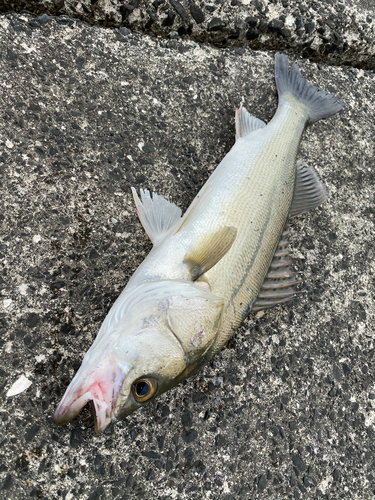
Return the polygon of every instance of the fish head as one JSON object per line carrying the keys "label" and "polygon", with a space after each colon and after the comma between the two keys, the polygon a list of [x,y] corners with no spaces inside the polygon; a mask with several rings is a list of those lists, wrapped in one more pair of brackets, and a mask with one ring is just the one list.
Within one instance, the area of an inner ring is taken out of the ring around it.
{"label": "fish head", "polygon": [[223,301],[210,292],[207,284],[196,284],[186,281],[167,280],[141,285],[133,292],[119,298],[109,313],[94,343],[83,359],[82,365],[68,388],[54,415],[54,419],[57,424],[63,424],[72,420],[80,411],[85,404],[90,401],[94,415],[96,432],[100,432],[176,385],[203,362],[205,353],[209,350],[215,340],[222,316]]}

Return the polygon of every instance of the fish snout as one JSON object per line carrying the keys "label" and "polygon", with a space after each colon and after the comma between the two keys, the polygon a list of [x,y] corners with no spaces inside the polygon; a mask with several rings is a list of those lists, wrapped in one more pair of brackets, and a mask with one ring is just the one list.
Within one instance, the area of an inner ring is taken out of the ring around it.
{"label": "fish snout", "polygon": [[127,372],[124,372],[115,361],[110,361],[92,370],[88,374],[82,365],[66,391],[63,398],[54,413],[53,420],[58,425],[62,425],[68,423],[77,416],[83,407],[90,401],[95,423],[95,432],[99,433],[107,429],[116,419],[114,416],[114,408]]}

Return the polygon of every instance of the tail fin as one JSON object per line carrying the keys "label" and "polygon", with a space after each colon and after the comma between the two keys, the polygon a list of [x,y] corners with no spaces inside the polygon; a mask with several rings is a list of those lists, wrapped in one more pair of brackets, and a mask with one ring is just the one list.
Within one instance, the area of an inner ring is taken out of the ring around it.
{"label": "tail fin", "polygon": [[296,63],[293,64],[289,73],[288,57],[284,54],[276,53],[275,58],[275,78],[280,102],[287,93],[291,94],[306,105],[310,112],[310,116],[309,123],[324,119],[338,112],[343,108],[344,104],[333,95],[319,89],[308,82],[302,75]]}

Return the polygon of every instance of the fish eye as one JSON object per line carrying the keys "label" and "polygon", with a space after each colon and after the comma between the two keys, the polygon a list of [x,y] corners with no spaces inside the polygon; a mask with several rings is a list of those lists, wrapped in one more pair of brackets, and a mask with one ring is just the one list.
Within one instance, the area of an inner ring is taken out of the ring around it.
{"label": "fish eye", "polygon": [[137,402],[143,402],[147,401],[153,397],[156,391],[157,387],[157,383],[155,379],[149,378],[142,378],[133,383],[133,394]]}

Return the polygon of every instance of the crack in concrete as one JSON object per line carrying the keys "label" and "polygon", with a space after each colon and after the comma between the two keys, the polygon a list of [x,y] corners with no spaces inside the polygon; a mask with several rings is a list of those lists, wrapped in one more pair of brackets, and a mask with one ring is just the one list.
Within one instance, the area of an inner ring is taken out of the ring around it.
{"label": "crack in concrete", "polygon": [[335,66],[346,65],[360,69],[375,70],[375,23],[373,19],[375,13],[371,9],[371,5],[364,0],[341,3],[316,1],[303,3],[299,0],[271,0],[267,1],[253,0],[249,3],[244,0],[235,0],[218,4],[210,0],[199,5],[191,0],[180,1],[174,0],[157,0],[153,2],[134,0],[125,3],[119,0],[99,0],[95,2],[83,0],[61,0],[57,2],[50,0],[29,1],[25,0],[3,0],[0,8],[0,12],[11,10],[19,12],[24,9],[36,16],[31,22],[35,26],[47,26],[50,16],[58,16],[62,23],[73,22],[77,19],[106,28],[118,28],[123,27],[162,39],[168,39],[171,48],[180,37],[219,48],[232,47],[240,50],[248,47],[254,50],[290,51],[306,59]]}

